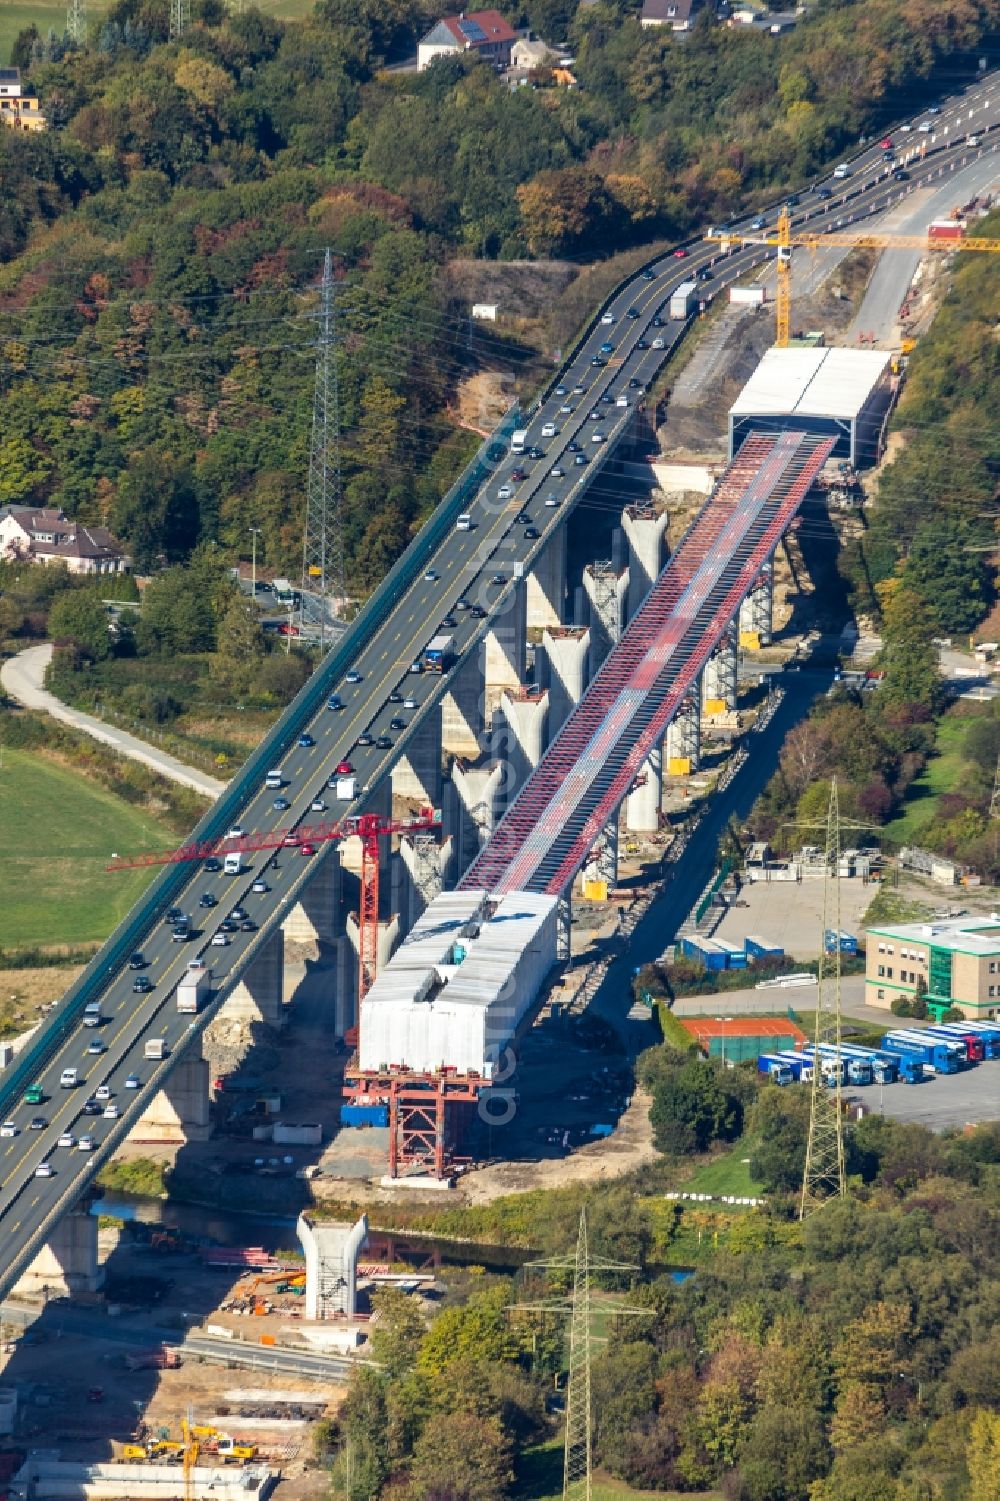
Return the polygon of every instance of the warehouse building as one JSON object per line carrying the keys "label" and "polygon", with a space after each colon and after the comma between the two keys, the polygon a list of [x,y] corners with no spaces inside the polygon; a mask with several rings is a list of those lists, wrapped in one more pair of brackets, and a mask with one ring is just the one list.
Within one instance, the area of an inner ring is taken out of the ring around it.
{"label": "warehouse building", "polygon": [[730,460],[751,431],[769,433],[792,431],[837,438],[833,457],[846,460],[855,468],[872,465],[879,456],[880,436],[896,382],[891,372],[891,355],[884,351],[831,348],[772,348],[768,350],[729,412],[729,454]]}
{"label": "warehouse building", "polygon": [[756,1061],[760,1054],[800,1048],[810,1040],[796,1023],[785,1017],[752,1016],[748,1017],[703,1017],[677,1018],[682,1026],[707,1056],[732,1064],[747,1061]]}
{"label": "warehouse building", "polygon": [[930,1007],[957,1007],[971,1020],[1000,1017],[1000,916],[981,917],[974,914],[955,919],[870,928],[867,933],[866,1004],[888,1010],[896,998],[924,998]]}

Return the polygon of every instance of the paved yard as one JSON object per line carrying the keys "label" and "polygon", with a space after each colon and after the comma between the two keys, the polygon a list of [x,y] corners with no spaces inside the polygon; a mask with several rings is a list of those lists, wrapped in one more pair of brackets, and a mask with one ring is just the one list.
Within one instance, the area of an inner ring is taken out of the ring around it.
{"label": "paved yard", "polygon": [[[816,1007],[817,985],[805,985],[800,987],[757,989],[751,988],[698,996],[677,998],[671,1010],[679,1017],[708,1016],[785,1015],[789,1009],[811,1013]],[[844,1016],[889,1028],[900,1023],[890,1012],[866,1005],[864,1001],[864,976],[845,976],[841,982],[841,1005]]]}
{"label": "paved yard", "polygon": [[870,1113],[881,1112],[899,1120],[919,1123],[937,1131],[1000,1119],[1000,1060],[988,1060],[964,1073],[946,1076],[935,1076],[918,1086],[899,1083],[881,1088],[875,1086],[849,1091],[864,1103]]}
{"label": "paved yard", "polygon": [[[800,882],[762,882],[743,885],[740,896],[740,905],[730,908],[714,936],[740,945],[747,935],[761,936],[780,945],[795,959],[814,959],[818,957],[822,941],[824,886],[823,879],[806,879]],[[878,887],[854,878],[840,881],[841,928],[859,935],[861,918],[877,891]],[[828,925],[835,926],[831,913]]]}

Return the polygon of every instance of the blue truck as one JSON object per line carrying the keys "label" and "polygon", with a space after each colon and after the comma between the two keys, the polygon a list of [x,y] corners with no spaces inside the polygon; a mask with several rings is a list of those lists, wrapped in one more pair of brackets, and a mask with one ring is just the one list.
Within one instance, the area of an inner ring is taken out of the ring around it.
{"label": "blue truck", "polygon": [[[864,1086],[872,1083],[873,1075],[871,1060],[866,1057],[859,1057],[850,1053],[842,1044],[839,1050],[841,1065],[841,1083],[845,1082],[858,1086]],[[838,1054],[838,1050],[833,1044],[821,1044],[820,1055],[823,1060],[824,1071],[829,1077]],[[813,1047],[809,1046],[802,1049],[805,1054],[813,1053]]]}
{"label": "blue truck", "polygon": [[918,1059],[926,1072],[948,1074],[958,1072],[960,1066],[957,1051],[951,1043],[928,1037],[921,1031],[903,1031],[886,1033],[881,1040],[881,1049]]}
{"label": "blue truck", "polygon": [[983,1039],[976,1034],[974,1030],[965,1024],[955,1023],[933,1024],[926,1029],[928,1034],[953,1043],[964,1053],[964,1062],[966,1066],[973,1066],[983,1060],[985,1053]]}
{"label": "blue truck", "polygon": [[1000,1023],[995,1023],[983,1021],[963,1024],[967,1030],[980,1038],[984,1042],[984,1059],[991,1059],[1000,1058]]}
{"label": "blue truck", "polygon": [[758,1073],[767,1077],[776,1084],[781,1085],[791,1084],[799,1079],[801,1070],[796,1068],[789,1060],[789,1054],[763,1054],[758,1056],[757,1065]]}
{"label": "blue truck", "polygon": [[884,1085],[894,1083],[899,1079],[901,1059],[899,1055],[865,1047],[854,1044],[842,1044],[841,1050],[844,1057],[849,1060],[853,1058],[862,1061],[867,1061],[871,1070],[871,1082]]}

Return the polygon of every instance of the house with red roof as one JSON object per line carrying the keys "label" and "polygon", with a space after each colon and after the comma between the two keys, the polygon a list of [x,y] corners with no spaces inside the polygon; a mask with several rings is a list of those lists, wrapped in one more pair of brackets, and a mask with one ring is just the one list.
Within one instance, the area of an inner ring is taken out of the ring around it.
{"label": "house with red roof", "polygon": [[497,10],[484,10],[445,17],[439,20],[418,44],[418,70],[424,70],[438,56],[450,56],[471,51],[495,67],[509,68],[512,48],[519,35]]}

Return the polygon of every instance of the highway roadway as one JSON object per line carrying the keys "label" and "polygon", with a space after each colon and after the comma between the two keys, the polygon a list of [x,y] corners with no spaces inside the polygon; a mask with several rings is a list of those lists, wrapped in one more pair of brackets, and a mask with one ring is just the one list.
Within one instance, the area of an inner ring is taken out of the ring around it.
{"label": "highway roadway", "polygon": [[[606,305],[612,324],[596,318],[527,420],[528,444],[544,450],[541,459],[516,458],[494,442],[483,449],[491,477],[466,505],[473,521],[468,531],[451,526],[433,546],[423,532],[410,547],[410,579],[382,613],[369,606],[345,639],[359,643],[350,663],[338,647],[319,670],[344,707],[310,709],[309,685],[265,743],[282,769],[287,810],[274,807],[276,792],[264,789],[259,755],[219,805],[238,807],[232,821],[248,832],[301,827],[338,815],[359,812],[447,689],[450,675],[409,673],[410,665],[447,617],[462,660],[512,603],[516,568],[528,572],[624,429],[638,400],[689,325],[667,318],[671,290],[694,277],[707,298],[760,262],[761,248],[721,250],[696,241],[658,259],[622,286]],[[289,848],[250,856],[240,876],[227,876],[195,861],[160,891],[162,908],[152,921],[143,917],[143,902],[104,948],[0,1089],[0,1119],[18,1132],[0,1139],[0,1228],[4,1249],[0,1296],[8,1291],[50,1231],[148,1105],[191,1039],[206,1023],[297,898],[322,851],[312,856]],[[876,144],[854,159],[846,181],[827,180],[831,198],[804,192],[793,221],[816,230],[842,228],[863,215],[884,210],[927,175],[968,159],[970,148],[943,144],[945,124],[953,136],[972,108],[982,150],[993,148],[1000,96],[992,76],[941,109],[924,164],[911,164],[909,182],[894,182]],[[216,991],[210,1006],[196,1019],[176,1013],[175,989],[190,960],[199,955],[212,969]],[[344,758],[355,766],[361,794],[355,805],[337,807],[326,781]],[[176,943],[161,913],[169,900],[192,919],[192,939]],[[120,1118],[85,1114],[83,1107],[100,1085],[108,1089]],[[93,1029],[82,1026],[83,988],[102,997],[102,1024]],[[211,941],[238,906],[254,929],[237,928],[217,947]],[[163,1037],[169,1054],[159,1065],[143,1061],[144,1041]],[[21,1099],[29,1065],[45,1099],[38,1106]],[[94,1137],[93,1152],[57,1145],[63,1132]],[[142,971],[130,971],[122,956],[122,937],[145,957]],[[76,1088],[60,1089],[60,1073],[69,1066],[80,1070]],[[150,979],[149,994],[133,992],[138,973]],[[358,746],[362,733],[391,744]],[[541,436],[546,422],[557,427],[555,438]],[[87,1051],[96,1036],[103,1048],[98,1055]],[[139,1077],[138,1089],[125,1088],[130,1074]],[[577,466],[575,444],[590,461]],[[312,811],[318,797],[327,810]]]}

